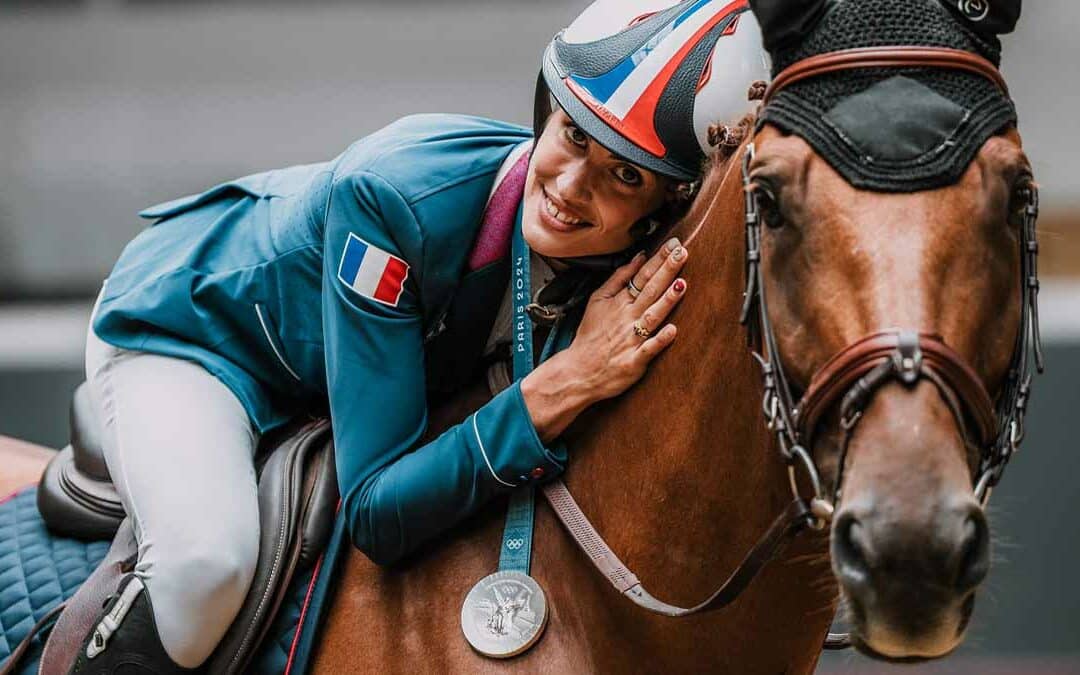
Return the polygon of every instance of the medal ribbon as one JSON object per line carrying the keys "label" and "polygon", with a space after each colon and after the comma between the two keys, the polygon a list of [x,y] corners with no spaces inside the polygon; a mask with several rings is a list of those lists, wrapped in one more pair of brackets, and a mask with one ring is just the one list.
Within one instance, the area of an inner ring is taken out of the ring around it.
{"label": "medal ribbon", "polygon": [[[531,300],[531,286],[530,249],[524,239],[521,227],[522,208],[519,204],[512,244],[512,271],[511,286],[513,310],[512,327],[513,373],[515,381],[524,377],[534,369],[533,337],[533,325],[526,309]],[[517,571],[527,575],[530,569],[535,497],[535,491],[531,485],[517,489],[511,493],[500,553],[499,571]],[[557,330],[553,329],[549,335],[541,361],[552,348]]]}

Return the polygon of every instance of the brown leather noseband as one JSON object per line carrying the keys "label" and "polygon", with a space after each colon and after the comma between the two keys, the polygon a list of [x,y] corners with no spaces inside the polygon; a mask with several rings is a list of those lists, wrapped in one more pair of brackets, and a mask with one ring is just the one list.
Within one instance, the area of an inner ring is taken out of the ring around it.
{"label": "brown leather noseband", "polygon": [[922,377],[929,377],[938,386],[961,426],[966,427],[962,403],[979,433],[976,441],[980,447],[990,444],[996,436],[995,412],[990,397],[978,376],[938,335],[898,330],[888,330],[871,334],[851,344],[835,355],[817,371],[804,395],[796,416],[796,428],[801,438],[811,438],[821,418],[841,396],[841,423],[845,428],[852,426],[877,388],[891,379],[897,379],[906,385],[913,385]]}
{"label": "brown leather noseband", "polygon": [[[976,373],[938,335],[895,329],[871,334],[851,344],[835,355],[817,371],[794,413],[796,433],[807,445],[811,444],[821,418],[839,401],[840,405],[840,425],[843,432],[832,497],[834,504],[839,501],[847,452],[854,430],[871,399],[880,387],[894,379],[909,389],[925,378],[933,383],[950,410],[967,447],[987,448],[997,436],[995,411],[989,395]],[[967,431],[972,425],[976,433],[974,442]]]}

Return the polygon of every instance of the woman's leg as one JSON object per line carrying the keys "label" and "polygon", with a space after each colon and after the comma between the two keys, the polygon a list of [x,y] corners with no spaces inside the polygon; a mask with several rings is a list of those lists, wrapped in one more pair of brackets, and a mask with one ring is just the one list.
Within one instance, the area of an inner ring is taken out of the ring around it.
{"label": "woman's leg", "polygon": [[87,340],[87,380],[102,421],[104,457],[128,515],[132,518],[138,543],[138,559],[134,574],[144,582],[163,647],[174,662],[186,668],[198,666],[210,655],[238,613],[251,582],[257,561],[259,536],[257,492],[253,458],[258,439],[246,412],[234,394],[209,372],[191,361],[114,348],[98,338],[90,329]]}

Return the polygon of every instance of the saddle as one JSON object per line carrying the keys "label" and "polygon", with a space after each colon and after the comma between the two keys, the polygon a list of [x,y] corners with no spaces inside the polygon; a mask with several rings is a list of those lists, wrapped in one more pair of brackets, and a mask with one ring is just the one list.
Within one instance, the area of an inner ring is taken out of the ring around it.
{"label": "saddle", "polygon": [[[314,565],[329,539],[339,501],[330,420],[312,418],[292,423],[262,437],[256,455],[260,525],[260,549],[254,580],[237,618],[203,668],[210,673],[242,673],[267,632],[294,576]],[[49,463],[38,487],[38,508],[47,525],[58,534],[85,539],[114,539],[107,557],[67,603],[48,638],[41,662],[41,673],[65,673],[73,666],[77,651],[110,594],[114,592],[121,577],[132,568],[138,552],[132,528],[110,478],[102,453],[100,426],[85,383],[76,389],[71,406],[71,443]]]}

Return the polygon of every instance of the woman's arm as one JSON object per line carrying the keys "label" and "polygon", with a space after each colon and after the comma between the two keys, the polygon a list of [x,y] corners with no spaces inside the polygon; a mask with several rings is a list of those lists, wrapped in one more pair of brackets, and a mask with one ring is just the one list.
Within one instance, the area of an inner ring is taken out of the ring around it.
{"label": "woman's arm", "polygon": [[[411,206],[387,181],[372,173],[344,176],[332,186],[325,224],[322,312],[327,383],[335,441],[335,455],[344,513],[354,544],[377,563],[391,563],[476,510],[493,497],[516,486],[559,475],[566,459],[560,447],[546,448],[537,435],[517,382],[458,424],[427,443],[419,444],[427,426],[423,332],[419,295],[422,237]],[[353,239],[411,265],[400,295],[389,302],[373,299],[346,282],[355,275],[347,252]]]}
{"label": "woman's arm", "polygon": [[[497,495],[532,482],[550,480],[565,469],[565,450],[559,445],[547,446],[589,404],[618,394],[640,378],[648,364],[675,336],[671,326],[647,341],[634,334],[631,323],[647,311],[648,326],[658,326],[682,293],[665,290],[678,265],[662,262],[673,256],[660,255],[643,268],[640,259],[621,269],[592,296],[572,345],[430,442],[419,445],[427,425],[422,317],[418,297],[422,235],[410,204],[385,179],[373,174],[356,174],[338,180],[331,189],[325,225],[322,313],[327,384],[335,442],[335,456],[344,512],[354,544],[379,564],[391,563],[470,514]],[[391,303],[370,298],[348,283],[348,242],[355,240],[416,267],[408,271],[400,295]],[[631,303],[625,289],[630,275],[640,271],[637,281],[645,289],[638,301]]]}

